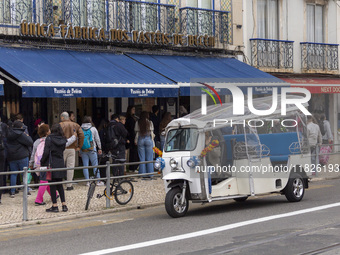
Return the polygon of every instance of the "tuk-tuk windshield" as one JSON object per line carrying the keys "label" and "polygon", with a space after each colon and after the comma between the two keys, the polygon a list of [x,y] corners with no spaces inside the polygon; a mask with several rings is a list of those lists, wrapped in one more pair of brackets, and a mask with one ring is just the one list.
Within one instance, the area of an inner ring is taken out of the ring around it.
{"label": "tuk-tuk windshield", "polygon": [[198,136],[199,132],[198,132],[197,128],[181,128],[179,129],[173,129],[168,132],[166,141],[165,146],[164,148],[165,152],[180,151],[191,151],[195,149],[197,144]]}

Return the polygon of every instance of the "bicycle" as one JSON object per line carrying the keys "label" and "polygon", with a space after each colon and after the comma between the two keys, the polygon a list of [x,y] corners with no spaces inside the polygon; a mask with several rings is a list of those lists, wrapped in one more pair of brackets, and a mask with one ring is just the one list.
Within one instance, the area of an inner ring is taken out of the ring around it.
{"label": "bicycle", "polygon": [[[130,202],[133,196],[134,192],[134,188],[131,182],[131,181],[125,179],[121,180],[117,179],[113,179],[112,183],[110,183],[110,196],[108,196],[106,192],[106,187],[104,190],[103,194],[97,194],[98,199],[104,196],[105,196],[111,200],[113,200],[112,196],[119,205],[125,205]],[[87,201],[85,206],[85,210],[88,210],[90,202],[93,197],[95,189],[97,185],[95,180],[92,180],[90,184],[87,196]],[[118,159],[113,155],[110,153],[108,154],[102,155],[102,157],[109,157],[113,158],[114,163],[123,163],[127,160],[123,159]],[[95,173],[95,176],[97,176],[99,169],[98,167]],[[91,179],[93,179],[96,177],[91,177]]]}

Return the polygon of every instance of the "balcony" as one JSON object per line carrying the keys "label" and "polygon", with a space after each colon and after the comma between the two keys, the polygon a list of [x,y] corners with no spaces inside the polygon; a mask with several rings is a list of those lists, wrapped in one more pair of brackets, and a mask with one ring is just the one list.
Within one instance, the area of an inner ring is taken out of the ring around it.
{"label": "balcony", "polygon": [[121,29],[130,32],[134,30],[141,31],[157,31],[170,34],[174,32],[175,24],[175,5],[160,4],[154,3],[142,2],[131,0],[62,0],[55,3],[50,0],[39,1],[23,0],[0,0],[0,23],[4,27],[18,26],[23,19],[28,22],[44,24],[52,24],[56,26],[70,23],[74,26],[104,28],[107,30],[114,29]]}
{"label": "balcony", "polygon": [[293,41],[274,40],[254,38],[255,39],[250,39],[251,47],[251,62],[253,66],[264,71],[271,72],[293,72]]}
{"label": "balcony", "polygon": [[303,42],[300,43],[301,47],[301,64],[302,72],[313,73],[317,72],[322,73],[338,73],[339,66],[338,65],[338,44],[331,44],[317,43]]}
{"label": "balcony", "polygon": [[221,11],[204,9],[196,8],[187,7],[183,8],[180,8],[180,30],[183,35],[188,35],[201,36],[206,35],[214,37],[217,43],[224,44],[231,44],[232,40],[231,32],[231,13],[227,11]]}

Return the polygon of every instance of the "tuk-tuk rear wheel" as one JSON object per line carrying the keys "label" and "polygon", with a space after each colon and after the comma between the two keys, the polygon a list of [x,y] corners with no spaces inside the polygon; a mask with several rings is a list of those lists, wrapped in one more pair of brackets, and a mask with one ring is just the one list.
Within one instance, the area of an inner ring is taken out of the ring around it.
{"label": "tuk-tuk rear wheel", "polygon": [[189,205],[187,197],[185,197],[184,204],[181,204],[182,196],[182,189],[178,187],[174,187],[169,191],[167,192],[165,200],[165,207],[168,214],[170,216],[174,218],[183,217],[187,213]]}
{"label": "tuk-tuk rear wheel", "polygon": [[300,174],[296,173],[293,173],[290,177],[286,187],[285,186],[284,193],[288,201],[293,202],[297,202],[301,201],[304,195],[305,190],[304,181]]}

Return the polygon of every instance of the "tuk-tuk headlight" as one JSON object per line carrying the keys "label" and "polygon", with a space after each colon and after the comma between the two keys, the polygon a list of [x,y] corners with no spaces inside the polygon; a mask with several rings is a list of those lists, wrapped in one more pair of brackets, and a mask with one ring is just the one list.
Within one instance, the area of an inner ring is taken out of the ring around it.
{"label": "tuk-tuk headlight", "polygon": [[173,169],[177,169],[178,165],[178,161],[176,159],[172,158],[171,158],[169,163],[170,163],[171,168]]}
{"label": "tuk-tuk headlight", "polygon": [[154,168],[159,171],[159,170],[163,170],[165,166],[165,162],[163,158],[159,157],[155,160],[157,161],[154,163]]}
{"label": "tuk-tuk headlight", "polygon": [[191,168],[194,168],[199,165],[200,165],[200,159],[196,156],[195,156],[191,158],[187,161],[187,165]]}
{"label": "tuk-tuk headlight", "polygon": [[187,165],[191,168],[194,168],[196,164],[195,164],[194,160],[190,159],[187,161]]}

